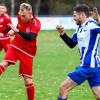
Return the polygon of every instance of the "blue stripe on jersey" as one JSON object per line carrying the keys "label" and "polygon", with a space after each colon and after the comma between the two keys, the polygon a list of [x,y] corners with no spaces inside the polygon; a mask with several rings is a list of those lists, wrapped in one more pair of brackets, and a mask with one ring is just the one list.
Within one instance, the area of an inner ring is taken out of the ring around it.
{"label": "blue stripe on jersey", "polygon": [[85,47],[82,47],[81,50],[81,56],[80,60],[81,62],[79,63],[82,63],[83,56],[85,49]]}
{"label": "blue stripe on jersey", "polygon": [[[93,65],[97,66],[96,55],[97,57],[97,46],[96,46],[96,50],[94,47],[94,45],[96,45],[95,42],[96,44],[97,35],[95,30],[90,30],[90,35],[89,46],[87,52],[85,56],[83,65],[87,65],[90,66],[91,64],[91,58],[93,55],[93,57],[92,61],[93,59],[95,64]],[[95,49],[95,53],[96,54],[92,55],[93,50],[94,49]],[[99,40],[98,41],[99,43]],[[97,44],[98,44],[98,43],[97,42]]]}
{"label": "blue stripe on jersey", "polygon": [[82,26],[79,26],[76,33],[72,36],[73,41],[77,43],[78,43],[77,36],[77,34],[79,30],[81,27]]}
{"label": "blue stripe on jersey", "polygon": [[[96,58],[96,56],[98,56],[98,51],[99,45],[99,38],[98,40],[97,47],[95,51],[95,65],[99,66],[98,63],[99,65],[98,61],[99,63],[99,59]],[[96,54],[97,54],[97,55],[96,55]]]}
{"label": "blue stripe on jersey", "polygon": [[77,34],[75,33],[72,38],[74,42],[78,43],[77,38]]}
{"label": "blue stripe on jersey", "polygon": [[95,34],[100,34],[100,28],[96,28],[91,30],[94,31]]}

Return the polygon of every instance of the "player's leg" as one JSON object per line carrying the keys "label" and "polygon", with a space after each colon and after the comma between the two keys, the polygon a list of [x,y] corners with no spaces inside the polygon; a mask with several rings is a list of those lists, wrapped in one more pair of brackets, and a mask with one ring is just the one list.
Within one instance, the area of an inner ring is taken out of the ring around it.
{"label": "player's leg", "polygon": [[0,52],[3,48],[2,41],[0,39]]}
{"label": "player's leg", "polygon": [[21,52],[21,55],[20,52],[18,52],[20,57],[19,61],[20,59],[20,64],[19,75],[22,75],[24,79],[26,89],[28,100],[34,100],[34,86],[32,80],[32,68],[33,58]]}
{"label": "player's leg", "polygon": [[2,61],[0,64],[0,75],[4,72],[9,64],[7,61]]}
{"label": "player's leg", "polygon": [[34,86],[32,80],[32,78],[25,76],[24,77],[25,85],[28,98],[28,100],[34,100]]}
{"label": "player's leg", "polygon": [[95,94],[96,100],[100,100],[100,86],[94,86],[92,89],[94,96]]}
{"label": "player's leg", "polygon": [[[3,48],[2,44],[0,42],[0,54]],[[2,58],[0,55],[0,63],[2,59]]]}
{"label": "player's leg", "polygon": [[77,84],[77,83],[73,81],[69,76],[68,78],[61,83],[60,87],[60,91],[59,95],[58,100],[67,100],[69,90],[70,90],[78,85]]}
{"label": "player's leg", "polygon": [[94,68],[94,72],[92,73],[92,77],[88,79],[89,84],[95,97],[96,97],[96,100],[100,100],[100,68],[98,67],[99,68]]}
{"label": "player's leg", "polygon": [[60,91],[59,95],[58,100],[67,100],[68,96],[68,92],[72,89],[78,85],[79,85],[85,81],[86,80],[86,76],[85,78],[84,74],[82,74],[84,69],[83,68],[79,66],[80,67],[77,67],[75,71],[68,74],[68,78],[64,81],[62,83],[60,87]]}
{"label": "player's leg", "polygon": [[3,73],[10,64],[15,64],[17,59],[16,58],[14,55],[15,55],[15,49],[12,47],[10,47],[7,51],[2,62],[0,64],[0,75]]}
{"label": "player's leg", "polygon": [[10,44],[10,38],[6,39],[3,41],[3,47],[5,51],[6,52]]}

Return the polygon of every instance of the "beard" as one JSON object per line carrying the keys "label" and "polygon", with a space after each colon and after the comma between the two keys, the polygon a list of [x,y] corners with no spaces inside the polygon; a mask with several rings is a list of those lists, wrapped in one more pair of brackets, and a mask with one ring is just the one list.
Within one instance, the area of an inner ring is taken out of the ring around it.
{"label": "beard", "polygon": [[77,23],[75,24],[80,26],[81,25],[81,21],[79,20],[78,20],[75,22]]}

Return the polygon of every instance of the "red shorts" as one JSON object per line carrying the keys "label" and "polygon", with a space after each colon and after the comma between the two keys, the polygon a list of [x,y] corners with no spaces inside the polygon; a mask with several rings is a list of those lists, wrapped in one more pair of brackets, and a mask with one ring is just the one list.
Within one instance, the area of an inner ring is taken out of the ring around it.
{"label": "red shorts", "polygon": [[10,38],[6,39],[0,39],[0,52],[3,48],[6,52],[8,48],[10,43]]}
{"label": "red shorts", "polygon": [[27,55],[21,51],[11,46],[9,46],[9,48],[6,53],[4,57],[4,61],[6,61],[10,63],[15,64],[18,59],[20,61],[19,74],[20,75],[29,76],[27,77],[32,77],[32,70],[33,58]]}

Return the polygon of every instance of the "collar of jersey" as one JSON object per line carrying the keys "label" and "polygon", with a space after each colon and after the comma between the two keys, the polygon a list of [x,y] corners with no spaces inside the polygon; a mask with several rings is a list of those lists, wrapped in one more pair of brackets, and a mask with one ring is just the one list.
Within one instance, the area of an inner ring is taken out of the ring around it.
{"label": "collar of jersey", "polygon": [[81,26],[81,27],[86,26],[89,20],[89,17]]}

